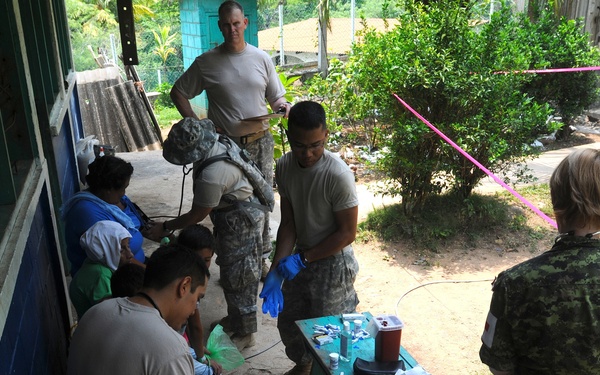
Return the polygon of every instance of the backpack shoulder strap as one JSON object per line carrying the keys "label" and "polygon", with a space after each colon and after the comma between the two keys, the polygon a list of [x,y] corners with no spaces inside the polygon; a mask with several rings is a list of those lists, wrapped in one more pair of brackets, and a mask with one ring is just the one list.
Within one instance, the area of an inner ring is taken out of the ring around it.
{"label": "backpack shoulder strap", "polygon": [[231,158],[227,152],[232,146],[225,141],[225,137],[219,135],[218,141],[225,145],[228,149],[226,151],[220,154],[211,157],[203,161],[198,167],[194,168],[193,179],[195,180],[202,171],[211,164],[219,161],[226,160],[230,160]]}

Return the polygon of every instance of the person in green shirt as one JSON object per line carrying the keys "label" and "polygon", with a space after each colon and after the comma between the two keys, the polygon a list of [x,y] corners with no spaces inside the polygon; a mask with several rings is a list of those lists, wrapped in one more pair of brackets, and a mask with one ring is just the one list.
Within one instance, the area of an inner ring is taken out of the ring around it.
{"label": "person in green shirt", "polygon": [[129,263],[141,263],[135,260],[129,246],[131,235],[128,230],[119,223],[107,220],[98,222],[88,229],[80,238],[80,245],[85,251],[87,257],[82,266],[70,283],[69,290],[70,297],[80,319],[89,308],[103,300],[112,296],[110,283],[113,272],[121,265]]}

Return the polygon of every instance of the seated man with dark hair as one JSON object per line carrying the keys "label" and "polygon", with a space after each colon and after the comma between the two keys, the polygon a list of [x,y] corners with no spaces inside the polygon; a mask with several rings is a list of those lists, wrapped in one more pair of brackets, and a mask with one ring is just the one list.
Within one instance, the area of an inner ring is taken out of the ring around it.
{"label": "seated man with dark hair", "polygon": [[152,254],[147,263],[142,290],[131,298],[115,298],[104,301],[88,310],[75,331],[71,344],[67,370],[67,374],[112,374],[194,374],[193,362],[186,343],[182,336],[175,332],[181,329],[196,309],[197,303],[205,294],[209,272],[204,261],[192,250],[176,245],[161,247]]}

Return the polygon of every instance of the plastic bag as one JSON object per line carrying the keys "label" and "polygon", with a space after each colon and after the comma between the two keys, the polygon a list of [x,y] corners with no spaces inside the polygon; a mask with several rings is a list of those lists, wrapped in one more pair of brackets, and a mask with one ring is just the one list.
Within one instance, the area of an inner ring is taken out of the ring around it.
{"label": "plastic bag", "polygon": [[206,347],[210,352],[212,354],[206,356],[211,360],[213,360],[219,363],[225,371],[230,371],[240,366],[245,362],[244,358],[235,345],[224,331],[222,325],[216,325],[209,337],[207,341]]}

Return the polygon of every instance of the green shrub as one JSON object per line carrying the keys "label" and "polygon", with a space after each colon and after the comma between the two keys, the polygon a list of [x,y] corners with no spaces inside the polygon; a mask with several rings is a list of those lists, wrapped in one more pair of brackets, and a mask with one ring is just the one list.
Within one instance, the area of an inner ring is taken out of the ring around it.
{"label": "green shrub", "polygon": [[[556,18],[551,11],[545,9],[540,12],[535,23],[525,20],[521,23],[530,29],[528,42],[533,44],[537,48],[533,48],[531,68],[566,68],[586,66],[596,66],[600,61],[600,50],[595,46],[590,45],[589,36],[583,33],[583,19],[569,20],[563,18]],[[596,71],[552,74],[538,74],[525,87],[525,91],[539,102],[549,102],[559,117],[560,115],[565,125],[559,135],[565,137],[569,135],[568,128],[570,122],[598,99],[598,87],[599,79]]]}
{"label": "green shrub", "polygon": [[[482,238],[494,239],[493,233],[506,233],[508,229],[514,232],[518,231],[527,234],[532,240],[544,238],[555,232],[548,226],[538,227],[528,227],[526,208],[522,209],[516,208],[521,206],[520,202],[510,194],[504,192],[494,195],[485,195],[473,194],[464,200],[454,194],[430,195],[425,201],[421,210],[416,215],[406,215],[400,203],[382,208],[376,209],[368,215],[367,219],[359,224],[357,237],[359,241],[367,242],[375,238],[387,241],[410,241],[417,247],[435,251],[446,244],[457,239],[464,239],[466,234],[467,241],[476,241]],[[535,202],[539,194],[548,195],[548,189],[547,184],[540,189],[525,189],[526,198]],[[474,243],[465,243],[465,247],[475,246]]]}
{"label": "green shrub", "polygon": [[450,191],[462,199],[468,198],[477,184],[486,174],[401,105],[392,94],[396,94],[445,135],[491,172],[500,173],[540,151],[529,146],[538,136],[558,129],[561,124],[547,120],[556,110],[563,116],[572,116],[596,97],[595,73],[580,73],[549,79],[550,75],[521,74],[517,71],[538,68],[586,65],[597,65],[599,52],[591,47],[575,21],[556,20],[550,10],[543,9],[536,24],[522,14],[514,14],[509,5],[505,5],[491,17],[490,22],[475,27],[472,3],[456,0],[443,0],[425,5],[419,1],[406,0],[397,26],[384,34],[368,27],[345,64],[333,60],[328,78],[315,77],[309,86],[307,96],[324,103],[331,121],[337,124],[348,124],[365,133],[372,147],[380,141],[388,151],[376,165],[388,179],[383,193],[402,196],[402,206],[405,214],[418,213],[428,196]]}
{"label": "green shrub", "polygon": [[172,88],[171,84],[167,82],[164,82],[158,86],[157,91],[159,92],[159,96],[157,98],[155,102],[155,106],[160,107],[174,107],[174,105],[170,97],[170,92]]}

